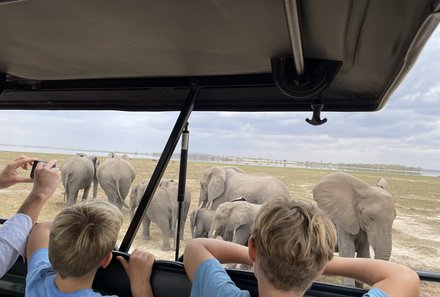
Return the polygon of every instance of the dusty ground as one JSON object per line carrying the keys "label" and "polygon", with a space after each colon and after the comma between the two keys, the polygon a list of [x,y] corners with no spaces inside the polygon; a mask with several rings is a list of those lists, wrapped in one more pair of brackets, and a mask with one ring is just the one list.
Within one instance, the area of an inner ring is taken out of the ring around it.
{"label": "dusty ground", "polygon": [[[414,269],[420,270],[440,272],[440,177],[432,177],[408,176],[391,174],[359,173],[352,173],[373,185],[380,175],[386,177],[389,183],[389,187],[394,196],[397,214],[393,227],[393,248],[391,260],[397,262],[408,265]],[[283,168],[239,166],[245,170],[251,172],[264,172],[276,176],[286,184],[293,198],[311,200],[313,186],[330,171]],[[21,184],[0,191],[0,217],[7,218],[13,215],[31,188],[31,184]],[[150,241],[141,240],[139,231],[131,247],[144,247],[154,252],[157,259],[174,259],[175,251],[160,251],[161,236],[156,226],[152,223]],[[191,210],[197,206],[199,193],[199,179],[203,170],[215,164],[203,163],[189,163],[187,177],[187,187],[192,193],[192,198]],[[48,203],[40,216],[41,220],[51,219],[64,207],[63,196],[63,188],[61,182],[55,194]],[[153,171],[156,162],[151,160],[137,159],[131,159],[137,173],[135,183],[147,180]],[[440,296],[440,284],[428,283],[422,283],[422,291],[421,296]],[[171,161],[165,174],[165,178],[178,178],[178,162]],[[48,155],[40,153],[36,154],[27,154],[47,160],[56,157],[59,166],[69,156],[63,155]],[[20,153],[0,152],[0,166],[17,157]],[[120,233],[120,243],[130,223],[128,211],[124,210],[125,221]],[[180,254],[182,253],[186,240],[190,238],[189,223],[188,221],[185,227],[185,238],[180,244]],[[98,197],[105,197],[103,191],[99,188]]]}

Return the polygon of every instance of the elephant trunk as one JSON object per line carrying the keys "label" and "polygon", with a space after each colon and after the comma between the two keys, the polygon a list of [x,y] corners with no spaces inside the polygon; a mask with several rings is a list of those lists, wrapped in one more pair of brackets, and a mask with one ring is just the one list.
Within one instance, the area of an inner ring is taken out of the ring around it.
{"label": "elephant trunk", "polygon": [[392,248],[392,239],[391,230],[390,232],[386,232],[381,235],[380,238],[370,241],[371,245],[373,248],[375,256],[373,257],[376,259],[388,261],[390,259]]}
{"label": "elephant trunk", "polygon": [[375,259],[383,260],[388,261],[390,259],[391,253],[391,248],[392,247],[381,250],[383,249],[374,249],[375,255]]}

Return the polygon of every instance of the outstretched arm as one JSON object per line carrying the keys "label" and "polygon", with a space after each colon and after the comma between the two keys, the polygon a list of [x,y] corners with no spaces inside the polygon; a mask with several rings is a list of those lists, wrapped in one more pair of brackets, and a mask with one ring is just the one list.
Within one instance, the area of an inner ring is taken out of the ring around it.
{"label": "outstretched arm", "polygon": [[150,253],[146,251],[138,249],[135,249],[130,256],[129,261],[125,260],[121,255],[116,258],[120,261],[128,275],[130,281],[131,289],[133,297],[153,297],[153,293],[150,281],[152,271],[152,267],[154,262],[154,256]]}
{"label": "outstretched arm", "polygon": [[414,271],[407,267],[393,262],[372,259],[352,258],[335,257],[325,266],[324,274],[328,275],[343,276],[356,279],[383,290],[389,297],[401,296],[402,297],[410,297],[419,296],[419,277]]}
{"label": "outstretched arm", "polygon": [[203,238],[192,239],[188,244],[187,242],[184,253],[184,264],[186,272],[191,281],[194,279],[197,269],[205,260],[212,258],[216,258],[222,263],[237,263],[249,265],[253,264],[249,256],[248,248],[231,242],[220,240]]}

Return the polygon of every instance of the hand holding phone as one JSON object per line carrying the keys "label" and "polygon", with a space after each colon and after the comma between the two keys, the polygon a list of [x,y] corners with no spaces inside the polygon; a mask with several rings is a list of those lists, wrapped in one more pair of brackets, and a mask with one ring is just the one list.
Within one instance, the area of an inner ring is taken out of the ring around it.
{"label": "hand holding phone", "polygon": [[[32,168],[30,174],[30,178],[33,179],[34,177],[34,172],[38,164],[38,163],[43,162],[43,163],[47,163],[46,161],[38,160],[36,161],[34,161],[32,165]],[[52,168],[56,167],[55,163],[52,167]]]}

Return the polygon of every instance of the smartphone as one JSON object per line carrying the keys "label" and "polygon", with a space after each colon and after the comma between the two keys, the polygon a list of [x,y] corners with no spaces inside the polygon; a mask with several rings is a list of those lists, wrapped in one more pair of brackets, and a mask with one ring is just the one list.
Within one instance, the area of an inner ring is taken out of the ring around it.
{"label": "smartphone", "polygon": [[[36,168],[38,163],[43,162],[43,163],[47,163],[46,161],[36,160],[38,161],[34,161],[32,167],[30,174],[30,178],[32,179],[34,178],[34,174],[35,168]],[[54,164],[52,168],[56,167],[56,164]]]}

